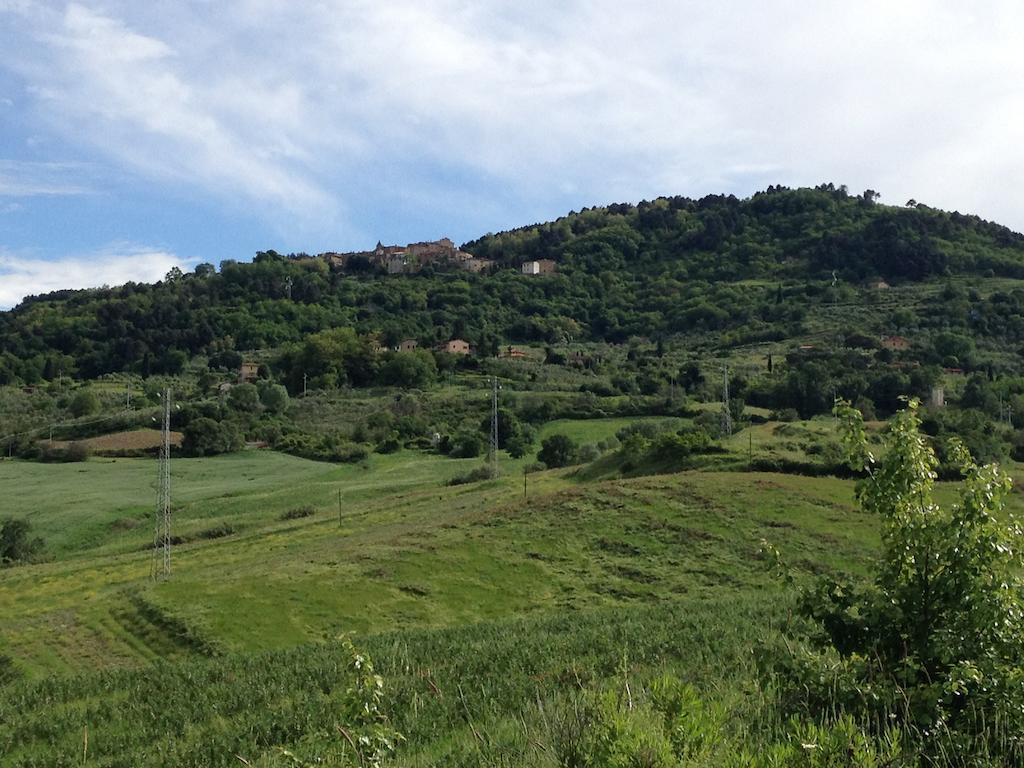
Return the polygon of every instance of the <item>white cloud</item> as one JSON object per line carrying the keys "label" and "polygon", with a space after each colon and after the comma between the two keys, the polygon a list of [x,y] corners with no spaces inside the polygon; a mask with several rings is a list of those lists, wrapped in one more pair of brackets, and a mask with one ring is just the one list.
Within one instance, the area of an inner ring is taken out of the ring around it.
{"label": "white cloud", "polygon": [[159,182],[170,181],[257,211],[290,232],[333,231],[340,213],[369,199],[443,210],[445,205],[493,211],[495,198],[521,207],[531,200],[563,200],[570,189],[580,205],[668,193],[750,192],[769,183],[808,184],[826,181],[879,189],[891,203],[913,197],[934,205],[973,211],[1024,228],[1016,181],[1024,170],[1024,58],[1019,55],[1024,6],[1012,0],[993,0],[981,7],[944,0],[836,2],[656,0],[642,5],[600,0],[512,4],[495,0],[323,0],[315,4],[276,0],[143,4],[106,0],[101,7],[74,2],[61,11],[0,0],[0,9],[21,9],[11,63],[25,80],[51,129]]}
{"label": "white cloud", "polygon": [[175,266],[187,272],[191,263],[168,251],[119,242],[96,252],[51,260],[45,260],[29,254],[12,253],[0,250],[0,310],[16,306],[26,296],[73,288],[94,288],[106,285],[120,285],[130,281],[153,282],[162,279],[171,268]]}
{"label": "white cloud", "polygon": [[25,197],[45,195],[52,196],[77,195],[89,192],[89,185],[82,177],[88,172],[88,166],[78,163],[13,161],[0,159],[0,197]]}

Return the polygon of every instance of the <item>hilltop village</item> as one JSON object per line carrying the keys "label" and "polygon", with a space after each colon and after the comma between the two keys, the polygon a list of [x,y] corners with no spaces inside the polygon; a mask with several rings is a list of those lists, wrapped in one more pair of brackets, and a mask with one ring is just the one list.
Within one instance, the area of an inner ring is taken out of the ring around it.
{"label": "hilltop village", "polygon": [[[373,250],[358,252],[324,252],[317,257],[325,260],[335,271],[346,272],[384,271],[388,274],[413,274],[428,266],[454,266],[472,273],[485,273],[495,268],[496,262],[490,259],[479,258],[456,247],[452,240],[444,236],[441,240],[413,243],[403,246],[378,243]],[[549,259],[524,262],[521,266],[522,273],[532,275],[550,274],[557,271],[556,263]]]}

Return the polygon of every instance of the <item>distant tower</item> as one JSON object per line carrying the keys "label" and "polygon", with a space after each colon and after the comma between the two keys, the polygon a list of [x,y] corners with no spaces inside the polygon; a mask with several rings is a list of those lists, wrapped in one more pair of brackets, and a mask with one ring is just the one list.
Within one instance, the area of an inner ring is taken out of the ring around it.
{"label": "distant tower", "polygon": [[155,531],[152,568],[151,574],[154,579],[169,579],[171,564],[171,535],[170,530],[171,518],[170,471],[170,433],[171,391],[168,387],[163,394],[163,421],[158,463],[158,495],[155,519]]}

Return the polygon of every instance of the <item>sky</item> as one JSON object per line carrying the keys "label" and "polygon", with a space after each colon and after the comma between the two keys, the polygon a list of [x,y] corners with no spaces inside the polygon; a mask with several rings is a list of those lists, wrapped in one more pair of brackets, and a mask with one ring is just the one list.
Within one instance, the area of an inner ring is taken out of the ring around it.
{"label": "sky", "polygon": [[552,219],[583,207],[673,195],[750,194],[771,184],[800,186],[831,182],[880,192],[884,203],[919,202],[978,215],[1024,231],[1024,5],[1016,0],[861,2],[758,0],[693,1],[523,0],[177,0],[173,2],[0,0],[0,309],[27,295],[57,289],[160,279],[171,267],[251,259],[257,249],[313,253],[450,237],[458,243],[495,231]]}

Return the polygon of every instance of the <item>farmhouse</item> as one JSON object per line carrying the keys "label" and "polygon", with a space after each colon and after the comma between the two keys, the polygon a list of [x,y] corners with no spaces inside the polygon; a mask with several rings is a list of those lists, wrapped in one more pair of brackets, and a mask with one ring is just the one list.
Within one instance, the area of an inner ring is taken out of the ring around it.
{"label": "farmhouse", "polygon": [[472,273],[480,273],[488,270],[494,266],[495,261],[490,259],[477,258],[472,256],[459,260],[459,266],[463,269]]}
{"label": "farmhouse", "polygon": [[461,339],[454,339],[443,343],[438,347],[438,351],[449,354],[464,355],[469,355],[471,350],[469,343]]}
{"label": "farmhouse", "polygon": [[883,336],[880,341],[882,348],[893,351],[901,351],[908,350],[911,345],[909,340],[901,336]]}
{"label": "farmhouse", "polygon": [[410,338],[402,340],[398,346],[397,351],[402,352],[410,352],[416,350],[418,347],[418,341]]}
{"label": "farmhouse", "polygon": [[258,374],[259,364],[254,362],[243,362],[240,367],[239,374],[239,379],[240,381],[249,383],[254,382],[258,379]]}
{"label": "farmhouse", "polygon": [[521,268],[522,274],[529,275],[543,275],[552,274],[557,271],[557,265],[555,261],[548,259],[540,259],[542,260],[529,261],[524,263]]}

